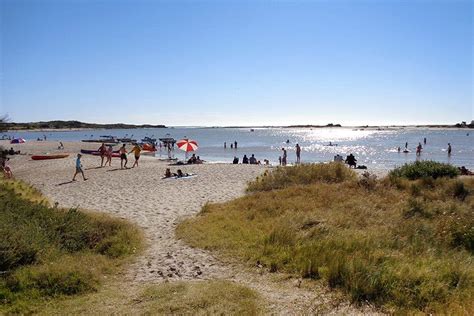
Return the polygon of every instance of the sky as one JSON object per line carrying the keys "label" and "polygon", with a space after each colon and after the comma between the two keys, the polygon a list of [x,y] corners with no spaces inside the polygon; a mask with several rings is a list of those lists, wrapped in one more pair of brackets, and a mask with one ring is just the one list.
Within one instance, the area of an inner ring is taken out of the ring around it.
{"label": "sky", "polygon": [[141,123],[192,126],[324,124],[331,123],[347,125],[431,124],[453,123],[474,120],[473,89],[473,1],[400,1],[390,0],[342,1],[202,1],[20,0],[0,0],[0,114],[8,114],[12,121],[23,122],[60,119],[102,123]]}

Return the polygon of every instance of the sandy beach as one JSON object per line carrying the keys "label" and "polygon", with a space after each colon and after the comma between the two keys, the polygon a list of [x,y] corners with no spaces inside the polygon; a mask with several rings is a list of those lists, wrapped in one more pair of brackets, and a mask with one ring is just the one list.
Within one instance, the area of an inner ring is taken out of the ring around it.
{"label": "sandy beach", "polygon": [[[114,157],[111,167],[100,168],[100,156],[83,155],[82,161],[88,181],[83,181],[79,174],[76,182],[70,182],[74,171],[75,155],[82,148],[95,149],[99,144],[73,143],[64,143],[66,150],[57,150],[57,142],[36,142],[14,146],[15,150],[20,150],[32,154],[64,152],[71,153],[68,158],[51,160],[35,161],[31,160],[29,155],[16,155],[10,160],[15,177],[27,181],[53,201],[59,203],[59,207],[74,207],[108,213],[131,221],[143,229],[149,243],[146,253],[136,264],[136,268],[132,268],[130,278],[139,281],[156,281],[160,279],[174,279],[213,278],[222,275],[222,271],[210,255],[200,250],[187,247],[174,238],[174,228],[181,218],[196,214],[205,203],[230,200],[243,194],[246,182],[258,176],[264,168],[259,166],[239,165],[209,164],[171,167],[172,173],[181,168],[184,172],[197,174],[189,179],[161,179],[169,163],[145,156],[140,157],[140,164],[138,168],[120,170],[120,159]],[[134,158],[130,154],[128,166],[132,166]]]}
{"label": "sandy beach", "polygon": [[[10,161],[15,177],[31,184],[60,207],[68,208],[73,207],[105,213],[131,221],[140,227],[144,232],[147,243],[146,251],[135,260],[124,275],[124,281],[135,285],[177,280],[216,279],[227,279],[239,282],[258,290],[270,303],[271,311],[278,313],[283,313],[299,311],[318,311],[333,295],[324,290],[311,290],[294,287],[294,281],[289,280],[275,286],[270,276],[246,271],[237,263],[223,263],[209,252],[191,247],[175,238],[175,227],[183,218],[196,215],[204,204],[211,202],[222,202],[244,195],[246,184],[269,167],[253,165],[212,164],[177,166],[172,166],[170,171],[175,172],[179,167],[184,172],[197,174],[189,179],[161,179],[169,163],[151,157],[141,156],[139,168],[121,170],[119,158],[113,158],[111,167],[100,168],[100,157],[84,155],[82,161],[88,181],[83,181],[80,174],[75,182],[70,182],[74,171],[75,157],[81,148],[96,149],[98,144],[74,142],[64,142],[65,150],[57,150],[58,142],[33,142],[17,145],[11,145],[5,141],[1,141],[0,145],[6,148],[12,148],[28,155],[14,155]],[[51,160],[35,161],[30,159],[30,154],[59,153],[71,153],[68,158]],[[361,312],[345,302],[339,302],[332,312]],[[129,155],[129,167],[133,162],[133,155]]]}

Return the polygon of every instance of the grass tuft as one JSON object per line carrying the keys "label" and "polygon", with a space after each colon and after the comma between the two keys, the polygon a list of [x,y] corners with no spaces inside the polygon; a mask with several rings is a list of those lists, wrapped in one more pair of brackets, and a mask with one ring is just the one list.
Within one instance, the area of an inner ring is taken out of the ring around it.
{"label": "grass tuft", "polygon": [[304,164],[287,167],[278,167],[274,170],[270,172],[265,172],[264,174],[248,184],[248,192],[267,191],[284,188],[296,185],[306,185],[320,182],[327,183],[337,183],[349,180],[353,180],[357,177],[354,171],[347,168],[341,163],[331,163],[327,164],[320,163],[316,164]]}
{"label": "grass tuft", "polygon": [[144,314],[175,314],[182,315],[186,314],[203,315],[229,314],[238,315],[257,315],[263,312],[259,303],[259,296],[252,290],[248,288],[229,281],[202,281],[198,282],[175,282],[151,286],[145,290],[140,299],[142,301],[141,305],[145,306]]}

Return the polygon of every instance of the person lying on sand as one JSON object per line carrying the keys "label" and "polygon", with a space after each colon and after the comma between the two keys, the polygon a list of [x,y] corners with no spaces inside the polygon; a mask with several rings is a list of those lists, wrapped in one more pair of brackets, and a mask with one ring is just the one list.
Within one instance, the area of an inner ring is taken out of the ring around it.
{"label": "person lying on sand", "polygon": [[179,177],[177,178],[186,177],[190,175],[187,173],[183,173],[181,169],[178,169],[177,172],[176,176]]}
{"label": "person lying on sand", "polygon": [[167,178],[169,178],[177,176],[177,174],[175,173],[171,173],[170,168],[167,168],[165,172],[165,173],[164,177]]}

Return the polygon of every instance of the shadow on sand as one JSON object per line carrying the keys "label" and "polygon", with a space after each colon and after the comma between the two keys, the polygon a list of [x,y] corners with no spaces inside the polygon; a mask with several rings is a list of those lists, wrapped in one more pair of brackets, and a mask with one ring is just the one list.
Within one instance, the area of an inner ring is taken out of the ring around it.
{"label": "shadow on sand", "polygon": [[125,170],[132,169],[128,167],[122,169],[120,168],[110,169],[106,171],[109,172],[116,171]]}
{"label": "shadow on sand", "polygon": [[69,181],[57,184],[56,186],[60,186],[72,183],[77,182],[75,181],[71,181],[73,180]]}
{"label": "shadow on sand", "polygon": [[100,169],[104,168],[99,166],[97,167],[92,167],[86,168],[83,170],[92,170],[96,169]]}

